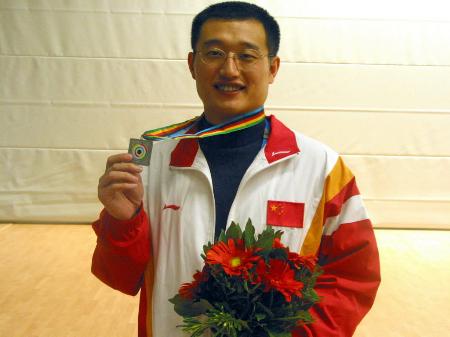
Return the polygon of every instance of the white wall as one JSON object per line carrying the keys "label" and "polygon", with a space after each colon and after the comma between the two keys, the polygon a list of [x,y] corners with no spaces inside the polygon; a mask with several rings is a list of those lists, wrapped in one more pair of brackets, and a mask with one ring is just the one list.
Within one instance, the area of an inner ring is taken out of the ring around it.
{"label": "white wall", "polygon": [[[0,0],[0,222],[88,222],[94,220],[101,206],[96,197],[96,186],[107,156],[127,149],[128,138],[138,136],[145,130],[186,119],[201,112],[201,106],[185,61],[189,48],[190,24],[194,14],[214,1],[141,0],[127,1]],[[450,9],[444,7],[446,1],[368,1],[267,0],[254,2],[266,8],[278,19],[282,29],[281,69],[266,106],[269,113],[274,113],[290,126],[328,144],[341,153],[356,175],[373,221],[378,226],[441,228],[450,228],[450,62]]]}

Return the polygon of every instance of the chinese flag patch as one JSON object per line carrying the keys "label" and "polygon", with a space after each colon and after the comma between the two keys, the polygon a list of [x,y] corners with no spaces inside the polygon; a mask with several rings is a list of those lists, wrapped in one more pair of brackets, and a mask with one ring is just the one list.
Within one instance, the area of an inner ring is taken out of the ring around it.
{"label": "chinese flag patch", "polygon": [[279,226],[297,228],[303,228],[304,208],[304,203],[268,200],[267,207],[267,224],[273,226]]}

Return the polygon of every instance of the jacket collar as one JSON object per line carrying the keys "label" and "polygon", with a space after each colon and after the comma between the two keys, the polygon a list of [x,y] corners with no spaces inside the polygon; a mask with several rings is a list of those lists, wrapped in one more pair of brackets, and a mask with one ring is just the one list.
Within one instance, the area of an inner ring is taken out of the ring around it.
{"label": "jacket collar", "polygon": [[[264,150],[266,159],[269,164],[280,160],[284,158],[300,152],[294,132],[287,127],[276,118],[274,115],[269,116],[270,129],[270,133]],[[184,139],[180,140],[171,154],[171,158],[170,165],[174,167],[191,167],[197,154],[199,147],[198,141],[195,139]],[[196,130],[191,130],[187,133],[194,133]]]}
{"label": "jacket collar", "polygon": [[265,149],[265,156],[269,164],[280,160],[284,158],[300,152],[300,149],[297,143],[296,137],[293,131],[291,130],[278,120],[274,115],[269,116],[270,126],[270,132]]}

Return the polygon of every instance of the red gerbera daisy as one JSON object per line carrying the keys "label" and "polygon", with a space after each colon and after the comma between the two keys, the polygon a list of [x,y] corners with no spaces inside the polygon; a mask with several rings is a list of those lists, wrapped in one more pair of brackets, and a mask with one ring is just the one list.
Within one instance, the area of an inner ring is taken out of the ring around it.
{"label": "red gerbera daisy", "polygon": [[197,271],[193,276],[195,280],[190,283],[183,283],[179,289],[179,293],[181,297],[188,299],[193,299],[195,296],[199,286],[202,282],[206,281],[208,277],[204,272]]}
{"label": "red gerbera daisy", "polygon": [[287,262],[277,259],[273,259],[269,261],[269,267],[263,261],[259,261],[256,271],[261,281],[265,286],[265,292],[274,289],[283,294],[287,302],[291,302],[292,298],[292,295],[301,296],[301,291],[304,286],[302,282],[295,280],[294,275],[294,270],[292,270]]}
{"label": "red gerbera daisy", "polygon": [[229,239],[227,244],[222,241],[212,246],[212,248],[206,253],[206,262],[211,265],[217,264],[221,265],[226,274],[239,276],[240,275],[247,276],[248,272],[260,258],[260,257],[254,255],[255,249],[245,249],[243,240],[237,240]]}
{"label": "red gerbera daisy", "polygon": [[312,272],[317,262],[317,257],[313,255],[303,256],[293,252],[289,252],[288,254],[288,258],[297,268],[301,268],[301,266],[305,266],[308,270]]}

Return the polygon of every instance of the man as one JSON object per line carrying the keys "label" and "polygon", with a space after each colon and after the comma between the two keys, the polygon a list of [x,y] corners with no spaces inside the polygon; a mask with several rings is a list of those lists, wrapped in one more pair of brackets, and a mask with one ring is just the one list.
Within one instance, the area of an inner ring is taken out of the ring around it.
{"label": "man", "polygon": [[[191,280],[194,272],[202,266],[202,245],[213,240],[233,220],[243,225],[249,217],[259,233],[269,224],[284,231],[283,243],[302,254],[316,254],[324,271],[317,284],[317,290],[322,299],[313,309],[314,323],[297,329],[292,336],[351,336],[357,325],[372,305],[379,282],[379,263],[375,239],[353,176],[337,154],[325,146],[288,128],[272,116],[248,128],[228,134],[201,139],[170,140],[154,143],[150,167],[142,173],[140,167],[130,163],[131,155],[121,154],[109,157],[105,174],[99,180],[99,199],[105,205],[99,220],[92,224],[99,240],[93,257],[92,272],[111,287],[134,296],[140,289],[139,336],[168,337],[185,335],[175,326],[181,323],[168,300],[177,292],[180,285]],[[215,127],[241,117],[248,118],[262,113],[269,86],[275,78],[281,62],[277,54],[280,38],[278,24],[266,11],[254,5],[240,2],[228,2],[210,6],[196,16],[193,22],[191,39],[192,49],[188,56],[188,65],[204,107],[204,114],[189,127],[188,133]]]}

